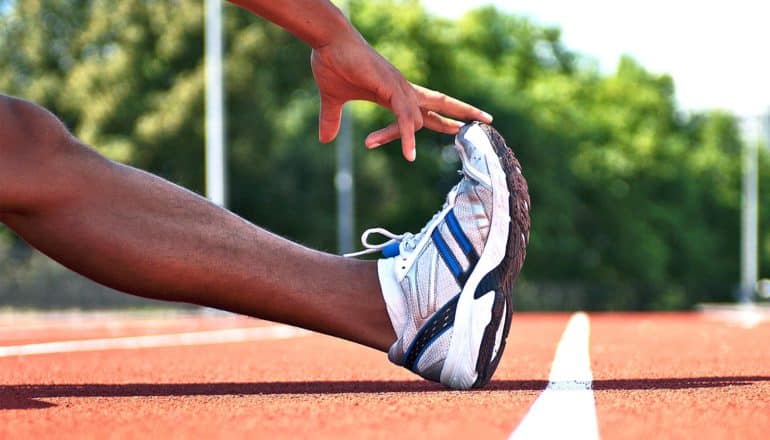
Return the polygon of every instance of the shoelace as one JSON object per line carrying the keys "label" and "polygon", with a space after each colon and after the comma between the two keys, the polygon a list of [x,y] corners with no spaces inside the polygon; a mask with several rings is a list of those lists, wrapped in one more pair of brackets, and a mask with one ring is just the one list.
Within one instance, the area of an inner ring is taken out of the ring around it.
{"label": "shoelace", "polygon": [[[344,254],[345,257],[354,257],[379,252],[395,243],[399,243],[399,253],[403,252],[407,253],[413,251],[422,238],[426,231],[436,220],[441,215],[445,212],[449,202],[449,197],[448,197],[441,209],[435,213],[432,217],[416,235],[409,232],[401,234],[395,234],[384,228],[379,227],[367,229],[361,236],[361,242],[365,249],[360,251]],[[382,243],[369,243],[368,239],[371,234],[378,234],[385,237],[389,239]],[[449,194],[456,192],[460,182],[449,191]]]}
{"label": "shoelace", "polygon": [[[401,243],[408,239],[412,238],[413,234],[407,232],[403,234],[395,234],[384,228],[377,227],[368,229],[361,235],[361,242],[365,249],[360,251],[344,254],[345,257],[355,257],[378,252],[395,243]],[[368,239],[371,234],[378,234],[389,239],[382,243],[369,243]]]}

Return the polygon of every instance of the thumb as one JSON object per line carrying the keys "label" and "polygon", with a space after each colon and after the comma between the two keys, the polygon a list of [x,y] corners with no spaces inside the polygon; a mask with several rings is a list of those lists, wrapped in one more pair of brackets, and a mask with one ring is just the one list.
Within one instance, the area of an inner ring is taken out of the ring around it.
{"label": "thumb", "polygon": [[319,120],[319,140],[323,143],[328,143],[335,139],[338,133],[340,126],[341,115],[343,102],[337,100],[323,95],[321,97]]}

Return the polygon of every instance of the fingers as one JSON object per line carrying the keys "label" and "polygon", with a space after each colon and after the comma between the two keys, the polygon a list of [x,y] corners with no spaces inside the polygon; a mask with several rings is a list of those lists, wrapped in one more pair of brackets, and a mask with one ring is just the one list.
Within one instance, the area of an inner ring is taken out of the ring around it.
{"label": "fingers", "polygon": [[415,130],[413,120],[405,116],[398,119],[398,128],[401,135],[402,153],[405,159],[412,162],[416,159],[416,143],[414,133]]}
{"label": "fingers", "polygon": [[[407,132],[412,135],[405,139],[402,128],[397,121],[381,129],[369,134],[365,140],[366,147],[371,149],[395,140],[402,137],[402,149],[404,157],[410,161],[414,161],[416,156],[416,149],[414,146],[414,132],[410,130]],[[464,124],[455,120],[443,117],[432,111],[423,111],[422,116],[424,126],[434,131],[450,134],[456,134]]]}
{"label": "fingers", "polygon": [[397,117],[397,121],[380,130],[370,133],[365,140],[365,145],[369,148],[374,148],[397,139],[402,138],[402,151],[405,158],[410,161],[414,161],[416,156],[414,133],[424,126],[435,131],[448,134],[456,134],[464,123],[451,118],[466,120],[476,120],[487,123],[491,123],[493,119],[491,115],[473,106],[439,92],[424,88],[413,84],[409,84],[411,89],[391,97],[390,106]]}
{"label": "fingers", "polygon": [[409,161],[414,161],[416,157],[415,139],[414,132],[416,131],[414,123],[406,118],[402,118],[381,129],[369,134],[365,140],[366,147],[372,149],[400,138],[402,139],[402,155]]}
{"label": "fingers", "polygon": [[328,97],[322,95],[321,98],[319,118],[319,140],[323,143],[327,143],[335,139],[339,131],[341,118],[342,108],[343,103]]}
{"label": "fingers", "polygon": [[412,86],[416,92],[421,107],[455,118],[463,120],[477,120],[486,123],[491,123],[493,119],[491,115],[475,107],[456,99],[439,92],[435,91],[413,84]]}
{"label": "fingers", "polygon": [[397,139],[401,136],[398,122],[393,122],[387,126],[371,133],[365,138],[365,146],[370,149],[372,149]]}
{"label": "fingers", "polygon": [[404,118],[392,123],[384,128],[371,133],[366,137],[365,144],[367,148],[374,148],[400,138],[402,139],[402,154],[410,162],[415,160],[416,154],[414,130],[412,122]]}
{"label": "fingers", "polygon": [[444,117],[433,111],[424,111],[423,116],[424,126],[434,131],[453,135],[458,133],[460,128],[464,125],[464,123],[456,120]]}
{"label": "fingers", "polygon": [[416,157],[415,140],[414,132],[423,127],[423,118],[419,107],[417,97],[406,82],[402,90],[398,90],[390,97],[390,106],[397,118],[396,127],[401,138],[403,156],[409,161],[414,161]]}
{"label": "fingers", "polygon": [[[432,111],[423,111],[422,115],[425,127],[435,131],[447,134],[457,134],[464,123],[452,119],[443,117]],[[386,127],[369,134],[365,140],[365,145],[369,148],[375,148],[379,146],[395,140],[402,136],[398,122],[394,122]]]}

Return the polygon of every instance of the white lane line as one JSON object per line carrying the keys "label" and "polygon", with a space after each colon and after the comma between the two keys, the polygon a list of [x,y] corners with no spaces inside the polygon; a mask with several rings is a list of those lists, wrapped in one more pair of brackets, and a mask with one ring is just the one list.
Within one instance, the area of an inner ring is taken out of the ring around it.
{"label": "white lane line", "polygon": [[262,340],[286,339],[310,334],[310,332],[296,328],[282,325],[265,327],[228,329],[158,335],[65,341],[8,346],[0,346],[0,358],[5,357],[57,353],[110,350],[122,350],[215,344],[220,344]]}
{"label": "white lane line", "polygon": [[592,374],[590,366],[589,345],[590,326],[588,316],[581,312],[573,315],[569,321],[556,350],[549,378],[549,384],[532,406],[519,425],[510,436],[508,440],[533,439],[556,439],[560,438],[581,439],[599,439],[595,402],[592,386]]}

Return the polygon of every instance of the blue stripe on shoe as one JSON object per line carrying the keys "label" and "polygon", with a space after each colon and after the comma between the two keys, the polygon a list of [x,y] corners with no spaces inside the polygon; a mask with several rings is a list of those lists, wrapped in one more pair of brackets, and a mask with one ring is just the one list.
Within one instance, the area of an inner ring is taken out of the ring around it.
{"label": "blue stripe on shoe", "polygon": [[446,223],[451,233],[469,260],[471,266],[475,266],[475,263],[478,261],[479,257],[476,251],[467,236],[462,229],[452,209],[450,210],[446,216]]}
{"label": "blue stripe on shoe", "polygon": [[449,268],[454,277],[459,279],[463,274],[462,268],[450,249],[436,227],[432,233],[431,237],[440,255]]}

